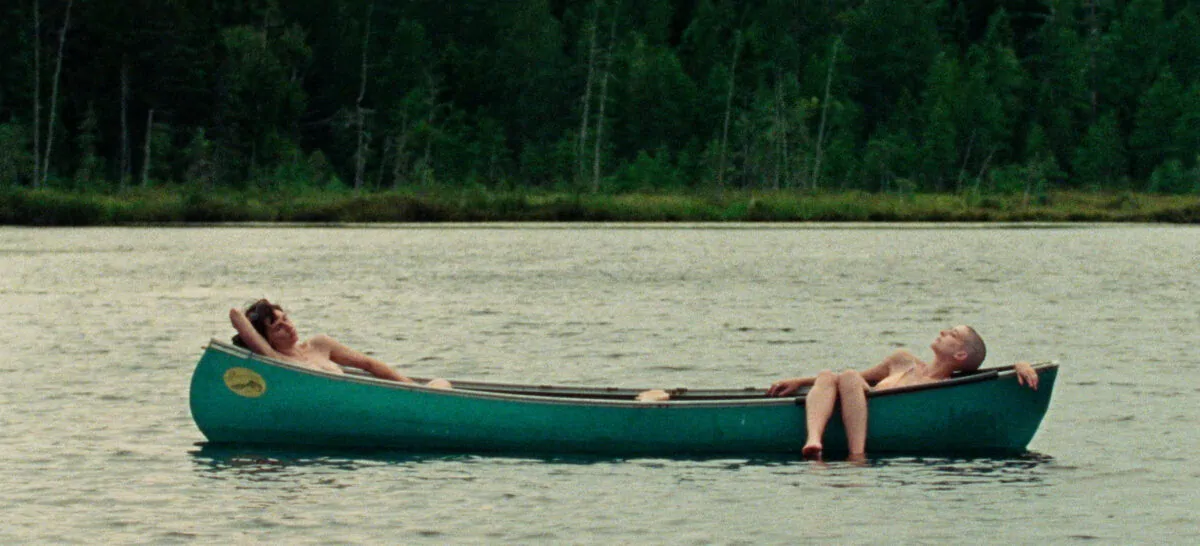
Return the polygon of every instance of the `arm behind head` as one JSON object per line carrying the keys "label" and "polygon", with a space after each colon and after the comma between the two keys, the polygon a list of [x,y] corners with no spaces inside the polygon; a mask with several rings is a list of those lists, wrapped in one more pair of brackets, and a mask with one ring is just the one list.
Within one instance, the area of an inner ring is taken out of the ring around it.
{"label": "arm behind head", "polygon": [[233,337],[233,343],[239,346],[247,348],[258,354],[278,358],[279,354],[271,346],[264,336],[258,332],[245,313],[236,308],[230,308],[230,321],[238,334]]}

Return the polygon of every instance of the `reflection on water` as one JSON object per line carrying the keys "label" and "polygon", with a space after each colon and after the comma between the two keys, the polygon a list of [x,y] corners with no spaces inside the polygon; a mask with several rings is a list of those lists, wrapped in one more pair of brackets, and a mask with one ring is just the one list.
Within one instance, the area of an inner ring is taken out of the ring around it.
{"label": "reflection on water", "polygon": [[878,478],[884,483],[905,486],[915,486],[933,490],[950,490],[972,485],[1013,484],[1042,485],[1045,481],[1045,467],[1053,461],[1051,456],[1030,452],[1022,455],[999,458],[986,457],[968,458],[953,458],[903,457],[870,459],[870,466],[878,472]]}
{"label": "reflection on water", "polygon": [[195,462],[219,467],[230,466],[242,460],[262,459],[290,464],[318,464],[351,462],[355,461],[370,462],[374,464],[402,464],[427,461],[467,461],[478,458],[477,455],[457,453],[436,453],[414,452],[386,448],[378,449],[345,447],[291,446],[261,445],[197,442],[194,449],[189,451]]}
{"label": "reflection on water", "polygon": [[1051,456],[1034,452],[1006,456],[946,457],[873,456],[861,461],[845,460],[808,461],[795,456],[773,454],[740,458],[671,457],[639,458],[575,455],[518,456],[403,452],[394,450],[291,448],[204,443],[190,452],[197,474],[206,479],[290,483],[312,474],[331,475],[389,466],[417,472],[435,471],[439,479],[453,478],[471,480],[471,466],[500,465],[510,466],[541,465],[574,467],[585,466],[624,465],[649,470],[676,471],[697,469],[722,472],[741,472],[758,468],[795,475],[805,475],[828,487],[862,487],[852,481],[869,476],[871,488],[892,485],[931,490],[951,490],[969,486],[1006,484],[1045,485],[1048,467],[1055,461]]}
{"label": "reflection on water", "polygon": [[238,479],[256,482],[276,482],[289,481],[297,476],[315,471],[352,472],[370,467],[385,466],[409,466],[431,461],[469,463],[476,456],[459,454],[425,454],[402,452],[393,450],[290,448],[203,443],[189,452],[192,456],[195,470],[203,477],[217,480]]}

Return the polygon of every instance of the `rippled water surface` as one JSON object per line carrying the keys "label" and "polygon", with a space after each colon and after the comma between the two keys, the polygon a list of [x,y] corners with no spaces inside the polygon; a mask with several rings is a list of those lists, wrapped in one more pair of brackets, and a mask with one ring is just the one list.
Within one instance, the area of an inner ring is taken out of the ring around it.
{"label": "rippled water surface", "polygon": [[[1082,541],[1195,543],[1200,540],[1200,380],[1200,228],[1129,226],[1016,227],[942,226],[550,226],[315,228],[275,227],[74,229],[0,228],[0,433],[0,542],[175,543],[647,543],[702,544],[949,542],[1017,543]],[[792,458],[612,459],[275,450],[205,446],[187,411],[187,390],[192,368],[209,338],[230,336],[227,311],[264,295],[283,303],[305,336],[324,332],[413,374],[513,382],[677,387],[764,386],[775,379],[829,368],[866,367],[902,344],[923,355],[939,327],[973,323],[988,341],[990,365],[1051,358],[1063,364],[1049,413],[1025,456],[1006,458],[872,458],[865,464]]]}

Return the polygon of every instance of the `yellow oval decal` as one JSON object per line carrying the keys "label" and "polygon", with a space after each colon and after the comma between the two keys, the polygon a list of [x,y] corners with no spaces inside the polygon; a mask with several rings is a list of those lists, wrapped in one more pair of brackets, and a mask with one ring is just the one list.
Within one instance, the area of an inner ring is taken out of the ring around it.
{"label": "yellow oval decal", "polygon": [[235,393],[243,397],[256,398],[265,393],[266,389],[266,384],[262,377],[257,373],[249,369],[240,367],[237,367],[228,369],[224,374],[223,379],[228,388]]}

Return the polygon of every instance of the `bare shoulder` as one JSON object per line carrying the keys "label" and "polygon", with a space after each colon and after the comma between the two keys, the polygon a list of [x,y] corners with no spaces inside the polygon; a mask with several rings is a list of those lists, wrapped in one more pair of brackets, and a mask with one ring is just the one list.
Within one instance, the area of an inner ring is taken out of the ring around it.
{"label": "bare shoulder", "polygon": [[901,365],[906,366],[920,362],[916,355],[907,349],[903,348],[900,348],[891,353],[885,360],[886,363],[892,366]]}
{"label": "bare shoulder", "polygon": [[898,372],[904,369],[912,367],[912,363],[917,361],[915,355],[906,349],[897,349],[882,360],[881,362],[862,373],[863,378],[873,385]]}
{"label": "bare shoulder", "polygon": [[336,340],[329,336],[324,334],[321,334],[314,336],[307,341],[308,346],[326,353],[328,353],[340,345]]}

